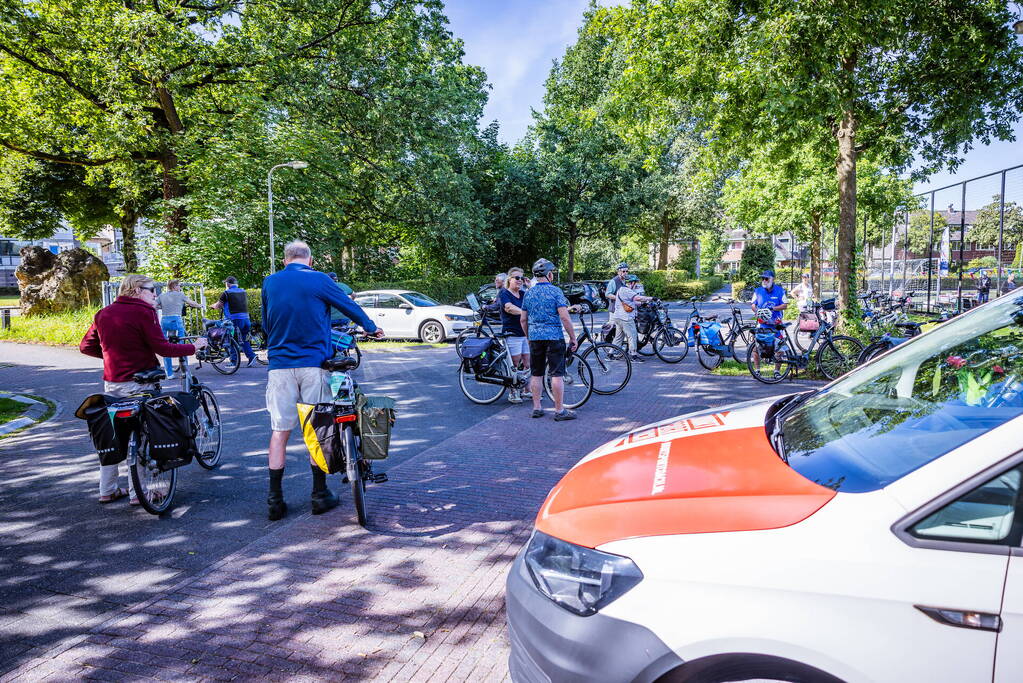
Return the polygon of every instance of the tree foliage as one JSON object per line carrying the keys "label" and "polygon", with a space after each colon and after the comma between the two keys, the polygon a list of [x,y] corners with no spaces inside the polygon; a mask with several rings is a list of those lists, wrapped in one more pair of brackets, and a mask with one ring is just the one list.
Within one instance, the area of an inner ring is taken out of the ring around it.
{"label": "tree foliage", "polygon": [[980,245],[991,246],[997,245],[999,237],[999,226],[1002,222],[1002,240],[1007,254],[1010,247],[1023,243],[1023,208],[1014,202],[1006,202],[1004,209],[1004,223],[1001,212],[1001,195],[995,195],[991,202],[982,207],[978,212],[974,224],[967,233],[967,237]]}

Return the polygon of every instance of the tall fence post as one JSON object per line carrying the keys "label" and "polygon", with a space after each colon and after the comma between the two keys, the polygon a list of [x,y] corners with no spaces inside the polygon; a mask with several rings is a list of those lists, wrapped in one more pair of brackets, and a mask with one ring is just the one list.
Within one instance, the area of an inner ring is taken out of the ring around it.
{"label": "tall fence post", "polygon": [[928,274],[927,293],[927,299],[926,310],[928,314],[931,312],[931,296],[933,269],[933,254],[934,232],[934,210],[935,194],[932,190],[930,194],[930,227],[928,244],[927,267]]}
{"label": "tall fence post", "polygon": [[967,182],[962,182],[961,205],[961,212],[959,240],[959,262],[957,284],[957,312],[961,313],[963,309],[963,294],[962,289],[963,279],[965,235],[965,208],[966,190]]}
{"label": "tall fence post", "polygon": [[[905,217],[905,235],[903,259],[902,274],[902,295],[906,297],[908,288],[907,272],[909,243],[909,234],[910,214],[907,210]],[[913,308],[911,304],[909,308]]]}
{"label": "tall fence post", "polygon": [[1005,207],[1005,193],[1006,171],[1001,171],[1000,187],[999,228],[998,237],[998,241],[996,249],[997,258],[997,273],[996,296],[1001,294],[1002,278],[1003,238]]}
{"label": "tall fence post", "polygon": [[893,223],[891,241],[891,254],[889,276],[889,296],[893,296],[894,291],[895,255],[896,255],[897,235],[898,222],[894,219]]}

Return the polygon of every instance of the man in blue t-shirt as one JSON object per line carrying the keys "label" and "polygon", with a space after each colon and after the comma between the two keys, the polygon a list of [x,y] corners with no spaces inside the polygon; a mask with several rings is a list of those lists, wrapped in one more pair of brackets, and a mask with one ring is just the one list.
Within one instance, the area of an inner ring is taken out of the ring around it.
{"label": "man in blue t-shirt", "polygon": [[[528,342],[520,320],[524,295],[523,284],[525,279],[522,269],[516,267],[508,270],[505,286],[497,291],[496,303],[499,305],[502,333],[506,335],[505,342],[515,370],[528,370],[530,366],[530,356]],[[509,392],[509,402],[517,404],[522,403],[523,398],[532,398],[528,390],[520,394],[516,387]]]}
{"label": "man in blue t-shirt", "polygon": [[[762,273],[761,280],[761,286],[755,290],[751,305],[753,312],[762,309],[768,309],[772,311],[770,321],[776,324],[782,321],[784,312],[788,304],[785,289],[779,284],[775,283],[774,279],[775,273],[771,270],[767,270]],[[753,359],[758,368],[760,361],[759,344],[754,344]],[[769,330],[775,331],[774,326],[759,325],[756,331],[762,334]],[[776,376],[780,374],[780,363],[776,360]]]}
{"label": "man in blue t-shirt", "polygon": [[[528,339],[531,358],[531,388],[533,411],[530,417],[537,418],[544,416],[541,406],[542,384],[546,369],[551,377],[551,390],[555,404],[555,421],[573,420],[576,416],[574,412],[565,408],[563,404],[564,384],[563,378],[566,372],[566,350],[576,350],[576,333],[568,314],[569,303],[561,289],[553,284],[554,264],[545,259],[539,259],[533,266],[532,270],[536,280],[535,285],[525,294],[521,308],[520,321]],[[569,339],[567,348],[564,336],[567,332]]]}

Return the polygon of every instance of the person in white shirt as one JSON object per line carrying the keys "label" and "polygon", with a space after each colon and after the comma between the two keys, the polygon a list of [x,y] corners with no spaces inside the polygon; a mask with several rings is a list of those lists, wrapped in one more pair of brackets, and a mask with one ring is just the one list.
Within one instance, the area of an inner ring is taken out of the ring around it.
{"label": "person in white shirt", "polygon": [[802,273],[801,280],[791,291],[791,295],[796,298],[798,310],[801,312],[805,311],[810,303],[814,298],[814,296],[809,273]]}
{"label": "person in white shirt", "polygon": [[641,362],[645,360],[637,354],[638,344],[638,333],[636,323],[637,314],[636,309],[640,303],[649,301],[653,298],[641,295],[636,292],[639,281],[638,275],[630,274],[625,277],[625,283],[616,292],[616,305],[610,316],[610,320],[614,323],[616,331],[614,343],[624,347],[624,343],[627,339],[629,346],[628,350],[634,362]]}

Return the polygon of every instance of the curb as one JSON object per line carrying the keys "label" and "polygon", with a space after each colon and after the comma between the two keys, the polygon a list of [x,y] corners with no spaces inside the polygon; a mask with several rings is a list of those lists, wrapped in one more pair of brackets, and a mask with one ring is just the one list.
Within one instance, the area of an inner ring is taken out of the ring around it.
{"label": "curb", "polygon": [[32,425],[39,421],[46,413],[49,409],[48,405],[35,399],[20,394],[16,394],[5,392],[0,392],[0,398],[5,398],[30,406],[20,417],[0,425],[0,436],[5,435]]}

